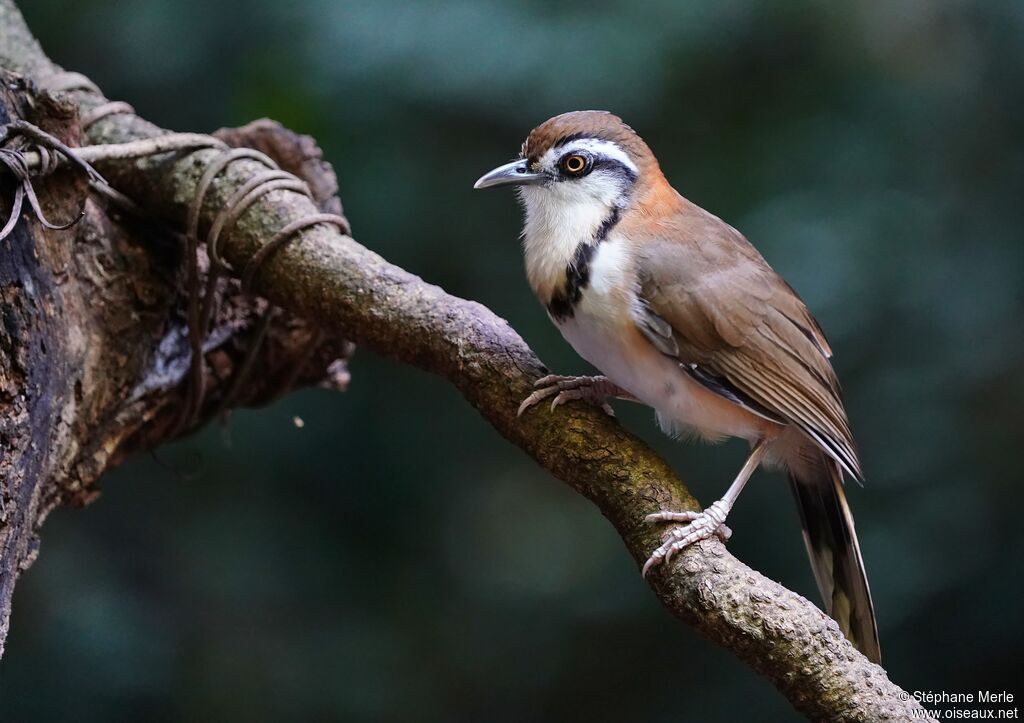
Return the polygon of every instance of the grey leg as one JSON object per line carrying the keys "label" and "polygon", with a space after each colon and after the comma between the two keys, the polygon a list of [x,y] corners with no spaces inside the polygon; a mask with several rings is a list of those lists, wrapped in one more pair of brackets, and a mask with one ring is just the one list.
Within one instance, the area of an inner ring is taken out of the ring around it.
{"label": "grey leg", "polygon": [[725,520],[746,483],[763,458],[766,450],[765,441],[760,439],[754,446],[747,460],[722,498],[700,513],[689,511],[678,512],[662,511],[646,516],[647,522],[684,522],[688,524],[670,529],[663,544],[654,551],[641,570],[645,577],[651,568],[661,563],[668,564],[673,555],[694,543],[717,535],[725,543],[733,533],[725,524]]}

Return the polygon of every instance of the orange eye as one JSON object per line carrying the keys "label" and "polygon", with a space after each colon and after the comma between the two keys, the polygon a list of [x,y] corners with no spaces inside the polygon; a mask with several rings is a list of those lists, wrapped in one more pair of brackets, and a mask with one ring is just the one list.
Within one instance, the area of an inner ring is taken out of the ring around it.
{"label": "orange eye", "polygon": [[564,171],[573,175],[578,175],[586,168],[587,162],[586,158],[584,156],[577,154],[571,154],[562,159],[561,165]]}

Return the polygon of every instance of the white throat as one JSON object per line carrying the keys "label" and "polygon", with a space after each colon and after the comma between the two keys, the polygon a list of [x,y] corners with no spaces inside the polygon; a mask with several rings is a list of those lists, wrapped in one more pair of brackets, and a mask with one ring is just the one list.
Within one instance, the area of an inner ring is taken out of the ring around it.
{"label": "white throat", "polygon": [[596,173],[581,181],[558,182],[545,186],[525,186],[519,189],[525,212],[523,239],[524,257],[529,284],[544,303],[564,278],[567,266],[572,262],[579,244],[593,241],[601,227],[624,201],[623,190],[618,179]]}
{"label": "white throat", "polygon": [[524,187],[520,189],[525,212],[525,218],[522,238],[527,276],[534,291],[545,301],[564,276],[566,267],[571,263],[579,244],[592,240],[602,224],[614,210],[613,204],[575,193],[571,183],[559,183],[549,187]]}

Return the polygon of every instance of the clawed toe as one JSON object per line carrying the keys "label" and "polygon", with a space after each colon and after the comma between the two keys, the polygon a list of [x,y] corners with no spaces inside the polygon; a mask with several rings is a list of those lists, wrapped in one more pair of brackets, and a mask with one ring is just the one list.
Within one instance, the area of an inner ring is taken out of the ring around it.
{"label": "clawed toe", "polygon": [[550,407],[552,411],[569,401],[580,400],[596,404],[610,416],[615,417],[614,412],[607,401],[608,394],[606,388],[609,383],[605,377],[595,376],[579,376],[547,375],[537,380],[534,384],[535,391],[525,398],[517,410],[517,416],[521,416],[525,411],[548,398],[553,397]]}
{"label": "clawed toe", "polygon": [[681,511],[677,512],[669,511],[662,511],[650,514],[645,517],[645,521],[649,523],[662,522],[691,522],[695,519],[700,516],[701,512],[691,511]]}
{"label": "clawed toe", "polygon": [[645,563],[642,570],[642,576],[646,577],[649,570],[660,564],[669,564],[673,556],[692,544],[716,536],[724,543],[731,537],[733,531],[723,522],[728,510],[720,500],[703,512],[687,511],[661,511],[646,516],[645,521],[652,523],[681,522],[686,524],[671,529],[666,533],[663,544],[656,549]]}
{"label": "clawed toe", "polygon": [[[567,402],[575,400],[582,400],[596,403],[589,389],[583,388],[574,388],[561,391],[557,394],[551,403],[550,409],[553,411],[558,407]],[[607,414],[612,417],[616,417],[614,411],[607,401],[602,401],[599,406]]]}
{"label": "clawed toe", "polygon": [[535,381],[533,385],[537,389],[556,385],[561,382],[566,382],[578,379],[580,377],[565,376],[563,375],[549,374]]}
{"label": "clawed toe", "polygon": [[522,416],[523,413],[533,406],[547,398],[557,393],[557,387],[551,386],[552,387],[539,388],[524,399],[518,408],[517,412],[517,416]]}

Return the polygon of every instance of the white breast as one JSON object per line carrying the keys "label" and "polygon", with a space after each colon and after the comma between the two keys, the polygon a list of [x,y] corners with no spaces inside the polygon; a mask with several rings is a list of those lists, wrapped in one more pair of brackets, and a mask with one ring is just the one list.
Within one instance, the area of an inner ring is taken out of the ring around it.
{"label": "white breast", "polygon": [[589,282],[575,308],[573,316],[555,323],[565,338],[581,356],[596,367],[614,383],[657,411],[659,422],[666,432],[677,434],[694,434],[710,441],[731,435],[754,440],[763,434],[763,420],[706,389],[681,370],[678,362],[661,353],[636,329],[632,316],[637,293],[635,271],[629,262],[628,239],[612,234],[596,250],[591,262]]}

